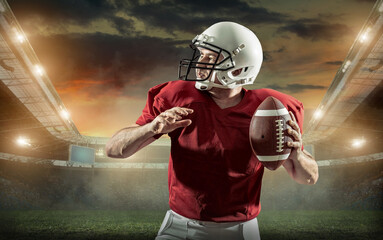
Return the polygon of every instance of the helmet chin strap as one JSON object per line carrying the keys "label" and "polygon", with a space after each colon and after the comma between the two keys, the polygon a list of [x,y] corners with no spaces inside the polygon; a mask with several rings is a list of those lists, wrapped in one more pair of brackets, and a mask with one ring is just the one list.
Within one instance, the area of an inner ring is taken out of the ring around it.
{"label": "helmet chin strap", "polygon": [[218,71],[213,71],[211,78],[207,80],[203,81],[196,81],[195,86],[198,90],[200,90],[204,91],[212,89],[213,87],[225,89],[231,89],[235,87],[235,83],[229,84],[230,85],[225,85],[214,83],[214,79],[216,78],[217,72]]}

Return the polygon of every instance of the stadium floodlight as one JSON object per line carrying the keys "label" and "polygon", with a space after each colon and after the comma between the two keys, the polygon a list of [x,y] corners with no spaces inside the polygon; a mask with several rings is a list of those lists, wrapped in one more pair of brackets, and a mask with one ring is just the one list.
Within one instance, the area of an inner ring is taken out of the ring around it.
{"label": "stadium floodlight", "polygon": [[31,143],[30,145],[29,139],[27,139],[24,137],[19,137],[16,142],[17,142],[18,145],[23,146],[31,146]]}
{"label": "stadium floodlight", "polygon": [[68,120],[70,116],[69,112],[63,109],[60,114],[61,114],[62,117],[66,120]]}
{"label": "stadium floodlight", "polygon": [[368,40],[368,35],[371,30],[370,28],[367,28],[363,34],[362,32],[362,36],[361,34],[359,41],[362,43],[363,43]]}
{"label": "stadium floodlight", "polygon": [[20,43],[23,43],[25,40],[24,36],[19,33],[16,35],[16,37]]}
{"label": "stadium floodlight", "polygon": [[352,147],[357,148],[358,148],[362,147],[365,143],[366,142],[365,139],[361,138],[363,139],[353,139],[352,143]]}
{"label": "stadium floodlight", "polygon": [[12,29],[14,30],[16,38],[18,42],[23,43],[25,40],[25,36],[18,31],[17,30],[16,28]]}
{"label": "stadium floodlight", "polygon": [[348,60],[343,67],[342,72],[344,73],[348,68],[351,64],[351,62],[352,61]]}
{"label": "stadium floodlight", "polygon": [[35,65],[35,69],[36,73],[40,76],[42,76],[44,71],[42,67],[38,65]]}
{"label": "stadium floodlight", "polygon": [[315,111],[314,115],[313,115],[315,119],[319,119],[322,115],[322,111],[319,109]]}

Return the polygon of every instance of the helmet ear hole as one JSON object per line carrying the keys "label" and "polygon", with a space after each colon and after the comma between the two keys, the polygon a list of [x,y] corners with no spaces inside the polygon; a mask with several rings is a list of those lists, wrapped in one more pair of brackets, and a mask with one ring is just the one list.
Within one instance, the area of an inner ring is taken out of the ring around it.
{"label": "helmet ear hole", "polygon": [[238,69],[231,71],[231,75],[235,77],[236,76],[240,75],[242,71],[243,68],[239,68],[241,69]]}

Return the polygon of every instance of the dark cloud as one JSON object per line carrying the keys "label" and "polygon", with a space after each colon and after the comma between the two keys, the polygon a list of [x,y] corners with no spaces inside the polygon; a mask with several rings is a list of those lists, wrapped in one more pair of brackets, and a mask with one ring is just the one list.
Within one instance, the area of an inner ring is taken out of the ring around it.
{"label": "dark cloud", "polygon": [[326,21],[338,21],[344,19],[345,15],[344,13],[336,13],[338,14],[330,13],[319,13],[318,15],[318,19],[320,19]]}
{"label": "dark cloud", "polygon": [[327,62],[324,63],[330,65],[335,65],[339,66],[342,65],[343,61],[329,61]]}
{"label": "dark cloud", "polygon": [[105,17],[109,17],[111,13],[116,11],[116,9],[106,1],[98,0],[84,0],[80,1],[74,0],[57,1],[45,0],[9,0],[8,2],[18,19],[26,18],[30,16],[36,16],[36,15],[52,22],[61,22],[72,21],[84,26],[94,19]]}
{"label": "dark cloud", "polygon": [[[133,85],[142,80],[149,77],[156,78],[152,74],[153,70],[161,71],[161,68],[169,66],[174,69],[173,75],[169,76],[169,80],[177,79],[177,69],[179,60],[187,55],[188,49],[180,47],[174,47],[184,42],[157,38],[143,37],[130,38],[119,36],[97,33],[84,35],[79,34],[63,35],[57,35],[49,37],[39,37],[31,38],[30,40],[43,65],[46,66],[48,74],[55,85],[61,87],[67,87],[71,85],[71,81],[85,80],[97,81],[104,83],[110,88],[122,89],[128,85]],[[99,91],[105,90],[105,85],[96,85],[96,89],[85,89],[85,91],[92,91],[95,95]]]}
{"label": "dark cloud", "polygon": [[287,24],[283,26],[278,28],[278,33],[282,33],[287,32],[293,33],[300,37],[304,39],[308,39],[312,41],[316,41],[320,40],[331,41],[338,38],[343,37],[352,33],[351,29],[347,25],[343,24],[331,23],[325,22],[319,19],[298,19],[300,20],[291,21],[287,23]]}
{"label": "dark cloud", "polygon": [[273,85],[269,85],[265,88],[270,88],[275,90],[288,92],[291,93],[295,93],[302,92],[306,90],[312,90],[323,89],[327,89],[327,87],[318,85],[302,84],[289,84],[285,86],[275,85],[277,84],[271,84]]}
{"label": "dark cloud", "polygon": [[121,34],[131,36],[138,34],[134,28],[133,26],[134,22],[132,20],[128,20],[121,17],[111,16],[110,19],[111,22],[113,27]]}
{"label": "dark cloud", "polygon": [[216,22],[225,20],[234,21],[245,24],[281,23],[289,17],[285,14],[271,11],[261,7],[251,7],[246,3],[238,0],[228,1],[219,1],[221,0],[208,1],[198,0],[194,1],[182,0],[166,0],[155,3],[149,1],[146,3],[140,3],[140,1],[130,1],[125,5],[125,9],[129,14],[133,15],[151,25],[151,26],[160,27],[171,32],[175,30],[182,30],[194,33],[199,32],[208,26]]}
{"label": "dark cloud", "polygon": [[75,0],[62,0],[58,1],[46,0],[8,0],[9,4],[12,10],[15,14],[22,25],[31,26],[35,25],[31,21],[37,16],[46,26],[55,27],[60,26],[65,27],[66,24],[71,24],[83,26],[88,26],[93,21],[99,19],[105,19],[111,22],[112,25],[122,34],[129,34],[134,30],[132,21],[116,16],[115,15],[119,9],[114,5],[108,1],[100,0],[83,0],[79,1]]}
{"label": "dark cloud", "polygon": [[278,53],[282,53],[286,51],[286,47],[284,46],[283,46],[280,48],[275,50],[267,51],[263,51],[263,61],[266,62],[272,62],[273,60],[273,54]]}
{"label": "dark cloud", "polygon": [[267,51],[263,51],[263,62],[272,62],[273,59],[271,54],[269,54],[271,53]]}
{"label": "dark cloud", "polygon": [[266,9],[262,7],[253,7],[244,2],[238,0],[228,1],[222,1],[218,0],[208,1],[197,0],[193,1],[183,0],[166,0],[157,2],[132,0],[130,1],[118,1],[114,2],[97,0],[98,1],[88,0],[79,1],[73,0],[62,0],[58,1],[44,0],[38,0],[34,1],[26,0],[10,0],[10,6],[18,17],[20,22],[29,21],[32,16],[38,16],[48,25],[72,23],[85,26],[97,19],[106,19],[112,22],[113,26],[121,33],[129,35],[133,30],[133,22],[116,16],[117,11],[121,11],[140,20],[148,26],[159,28],[171,33],[177,30],[198,33],[207,27],[219,21],[234,21],[246,25],[253,24],[276,23],[282,23],[288,19],[288,15]]}

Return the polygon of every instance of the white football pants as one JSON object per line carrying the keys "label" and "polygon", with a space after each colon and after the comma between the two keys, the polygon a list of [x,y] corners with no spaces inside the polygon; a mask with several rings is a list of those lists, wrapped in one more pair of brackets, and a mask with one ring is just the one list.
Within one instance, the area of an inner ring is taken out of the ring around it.
{"label": "white football pants", "polygon": [[156,237],[155,240],[181,240],[179,239],[188,240],[260,240],[257,218],[248,221],[240,222],[224,222],[220,223],[207,221],[200,221],[184,217],[171,210],[168,210]]}

